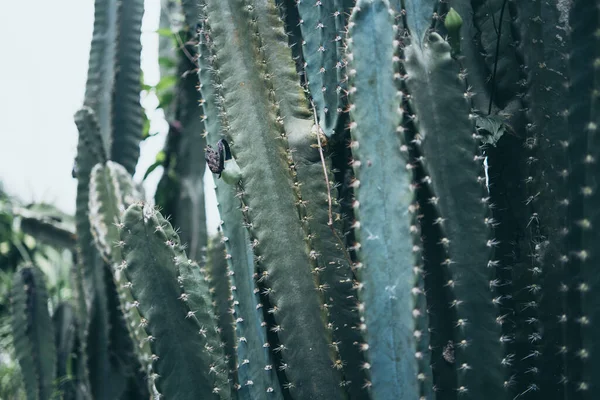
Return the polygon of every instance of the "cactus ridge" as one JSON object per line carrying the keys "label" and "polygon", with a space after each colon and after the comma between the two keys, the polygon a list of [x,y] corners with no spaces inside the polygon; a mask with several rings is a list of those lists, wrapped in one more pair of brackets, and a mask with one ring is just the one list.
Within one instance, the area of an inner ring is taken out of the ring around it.
{"label": "cactus ridge", "polygon": [[[413,244],[410,210],[414,198],[410,188],[411,174],[407,169],[391,167],[395,165],[406,165],[407,156],[400,126],[402,120],[401,93],[397,88],[396,81],[398,64],[395,37],[398,30],[388,1],[358,1],[350,17],[348,37],[348,50],[350,85],[351,146],[356,180],[353,185],[356,197],[353,207],[357,218],[354,227],[357,242],[353,246],[360,261],[355,266],[358,277],[359,309],[361,313],[360,328],[366,340],[360,346],[367,354],[368,362],[364,367],[369,372],[369,379],[364,385],[374,397],[406,399],[417,398],[421,392],[418,359],[429,357],[416,351],[418,339],[423,338],[415,327],[420,316],[412,311],[422,293],[414,290],[419,278],[415,267],[415,251],[420,251]],[[381,208],[387,210],[384,214],[380,213]],[[373,101],[372,95],[381,100]],[[387,220],[380,219],[385,213]],[[392,265],[389,260],[396,260]]]}

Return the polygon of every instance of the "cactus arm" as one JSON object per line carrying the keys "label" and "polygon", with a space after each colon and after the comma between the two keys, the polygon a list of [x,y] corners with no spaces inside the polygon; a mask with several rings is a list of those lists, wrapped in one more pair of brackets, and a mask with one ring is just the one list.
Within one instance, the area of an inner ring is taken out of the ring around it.
{"label": "cactus arm", "polygon": [[[339,374],[331,367],[332,363],[329,353],[327,333],[321,316],[319,300],[311,270],[302,227],[296,211],[297,198],[293,191],[293,180],[288,168],[286,143],[282,138],[282,131],[277,124],[276,110],[266,89],[272,84],[265,77],[255,54],[255,47],[246,9],[236,2],[209,1],[207,9],[212,30],[221,76],[226,77],[223,81],[224,105],[230,125],[228,130],[232,140],[232,150],[243,173],[244,200],[249,208],[247,215],[253,226],[252,233],[258,241],[255,251],[263,268],[267,270],[270,299],[279,308],[275,317],[281,329],[278,335],[284,348],[279,348],[288,366],[286,373],[290,380],[291,394],[303,398],[323,398],[334,399],[340,397]],[[243,41],[239,38],[251,38]]]}
{"label": "cactus arm", "polygon": [[119,6],[118,25],[118,33],[114,63],[119,67],[115,70],[114,85],[114,90],[112,102],[112,136],[110,158],[124,166],[127,171],[133,176],[140,152],[139,144],[142,138],[143,124],[143,110],[140,102],[141,82],[141,67],[140,63],[141,49],[141,43],[140,39],[142,19],[144,11],[144,0],[139,0],[122,1]]}
{"label": "cactus arm", "polygon": [[404,8],[406,11],[406,24],[412,38],[412,42],[422,47],[423,43],[426,39],[426,33],[431,25],[434,11],[436,7],[436,0],[403,0]]}
{"label": "cactus arm", "polygon": [[[222,228],[227,237],[226,244],[229,267],[233,273],[231,277],[235,305],[238,363],[238,379],[242,387],[239,392],[241,398],[247,397],[258,400],[264,398],[265,393],[269,393],[269,398],[282,399],[282,391],[275,371],[277,367],[273,363],[267,341],[266,325],[264,321],[262,304],[254,282],[255,265],[249,237],[244,225],[244,217],[239,206],[239,201],[235,196],[237,191],[230,186],[220,183],[217,189],[218,200],[223,222]],[[250,380],[254,385],[246,385]]]}
{"label": "cactus arm", "polygon": [[300,1],[296,2],[300,18],[299,22],[302,34],[302,42],[295,45],[302,45],[302,51],[305,63],[304,67],[309,88],[322,128],[327,136],[331,136],[339,129],[338,122],[344,103],[342,96],[345,89],[343,81],[344,47],[342,39],[345,14],[350,11],[344,7],[341,0],[319,1]]}
{"label": "cactus arm", "polygon": [[54,328],[48,310],[48,296],[43,278],[43,273],[36,266],[27,266],[18,270],[14,275],[11,294],[12,302],[12,315],[13,337],[16,357],[19,361],[24,379],[28,399],[48,400],[52,398],[56,373],[56,351],[54,335]]}
{"label": "cactus arm", "polygon": [[497,310],[492,300],[495,295],[490,289],[494,287],[494,265],[492,256],[493,248],[497,245],[490,235],[488,212],[482,180],[479,176],[483,171],[482,157],[478,157],[474,123],[470,117],[470,109],[465,85],[460,79],[458,66],[450,55],[450,46],[438,34],[434,33],[429,36],[426,47],[411,45],[405,49],[406,84],[412,95],[412,106],[418,119],[420,139],[425,160],[425,168],[429,172],[436,198],[429,200],[438,203],[439,214],[444,220],[442,226],[444,236],[443,240],[449,251],[448,265],[453,276],[458,328],[456,348],[456,365],[468,367],[458,371],[458,390],[475,398],[488,397],[503,398],[504,370],[501,363],[503,356],[500,327],[496,320]]}
{"label": "cactus arm", "polygon": [[[472,99],[474,109],[487,112],[489,104],[490,90],[488,84],[491,73],[486,64],[487,59],[482,56],[480,44],[472,39],[479,34],[477,22],[474,18],[474,14],[473,3],[469,0],[453,0],[449,2],[462,19],[463,23],[459,31],[461,52],[459,58],[463,70],[467,75],[467,83],[472,89],[475,95]],[[503,30],[502,35],[507,36],[509,29]],[[508,21],[508,12],[504,18]],[[494,46],[490,51],[495,50],[495,41]]]}
{"label": "cactus arm", "polygon": [[357,269],[360,285],[358,290],[362,323],[361,328],[366,339],[362,346],[368,346],[368,371],[371,379],[367,384],[374,398],[389,399],[413,399],[419,397],[418,364],[414,356],[416,352],[415,323],[412,313],[415,303],[413,288],[416,279],[413,269],[415,264],[409,209],[413,197],[410,191],[411,176],[406,167],[406,158],[401,152],[402,140],[397,130],[401,122],[402,114],[400,107],[401,93],[397,90],[394,76],[397,67],[394,63],[395,49],[394,38],[397,30],[388,1],[359,0],[350,17],[349,43],[350,106],[353,164],[356,177],[354,206],[357,220],[354,225],[357,243],[354,247],[360,260]]}
{"label": "cactus arm", "polygon": [[[235,305],[238,367],[238,381],[241,386],[238,391],[239,398],[263,399],[266,393],[274,399],[283,399],[282,394],[273,363],[267,343],[266,325],[264,321],[262,306],[254,281],[255,265],[253,252],[250,246],[249,234],[244,226],[245,220],[241,210],[236,188],[217,179],[215,188],[221,219],[221,228],[224,234],[229,268],[232,273],[231,278],[232,291]],[[212,144],[221,139],[221,123],[227,126],[227,120],[220,121],[225,117],[220,101],[222,94],[219,89],[220,84],[211,43],[206,40],[211,37],[209,25],[204,21],[199,38],[199,78],[201,83],[202,103],[207,138]]]}
{"label": "cactus arm", "polygon": [[115,68],[115,62],[117,50],[118,14],[119,4],[118,0],[95,0],[94,27],[89,60],[88,76],[86,86],[84,104],[94,110],[98,118],[100,134],[104,151],[108,151],[111,147],[111,115],[113,111],[113,95]]}
{"label": "cactus arm", "polygon": [[[202,317],[202,309],[193,314],[185,301],[186,297],[180,287],[179,278],[186,279],[183,274],[179,276],[176,262],[187,263],[185,255],[170,246],[179,240],[171,235],[172,229],[160,215],[147,206],[133,204],[124,214],[120,240],[124,241],[123,252],[126,261],[124,272],[131,283],[129,287],[134,297],[139,303],[138,307],[144,319],[144,325],[154,356],[155,385],[159,393],[169,398],[187,399],[208,398],[229,398],[227,391],[219,391],[219,386],[215,386],[217,371],[210,371],[213,360],[207,348],[207,340],[201,331],[202,326],[197,320]],[[207,332],[215,327],[205,326]],[[218,352],[218,348],[212,350]]]}

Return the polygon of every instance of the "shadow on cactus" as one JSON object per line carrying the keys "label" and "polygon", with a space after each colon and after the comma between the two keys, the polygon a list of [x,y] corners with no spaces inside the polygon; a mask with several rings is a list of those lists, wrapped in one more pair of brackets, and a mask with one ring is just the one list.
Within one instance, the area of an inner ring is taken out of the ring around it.
{"label": "shadow on cactus", "polygon": [[[371,0],[314,2],[283,0],[199,0],[165,4],[183,23],[169,27],[180,46],[173,55],[178,74],[167,116],[172,129],[164,149],[169,165],[155,195],[162,212],[147,201],[132,177],[142,131],[138,100],[139,60],[131,55],[140,48],[123,21],[142,9],[108,0],[96,0],[97,12],[121,18],[97,18],[95,27],[116,42],[94,40],[90,62],[89,93],[97,93],[76,116],[80,134],[77,161],[77,241],[79,261],[75,274],[78,289],[76,346],[79,383],[92,398],[243,399],[551,399],[599,399],[600,343],[598,337],[600,275],[597,271],[598,162],[600,13],[589,0],[562,2],[500,0],[460,1]],[[15,284],[16,332],[23,332],[17,347],[31,346],[42,358],[21,357],[25,381],[35,388],[36,398],[48,398],[55,373],[55,351],[27,326],[44,326],[43,298],[31,296],[31,276],[20,274]],[[217,236],[207,232],[204,183],[205,166],[214,174],[220,221]]]}

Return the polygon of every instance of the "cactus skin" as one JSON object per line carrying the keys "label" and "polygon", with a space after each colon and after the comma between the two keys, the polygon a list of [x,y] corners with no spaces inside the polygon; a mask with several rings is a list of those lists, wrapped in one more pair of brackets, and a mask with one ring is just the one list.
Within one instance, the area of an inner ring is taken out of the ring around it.
{"label": "cactus skin", "polygon": [[200,274],[198,265],[187,259],[184,252],[179,249],[180,244],[169,223],[150,207],[134,204],[124,213],[121,237],[126,265],[123,271],[132,284],[128,286],[139,305],[140,314],[144,317],[144,325],[154,356],[155,384],[158,392],[167,397],[185,399],[206,398],[230,399],[229,390],[225,384],[227,375],[221,364],[224,357],[221,348],[211,339],[217,336],[208,298],[208,288]]}
{"label": "cactus skin", "polygon": [[367,385],[374,398],[389,399],[413,399],[419,397],[418,364],[416,359],[415,324],[412,311],[415,306],[413,287],[415,280],[413,244],[409,211],[413,196],[410,190],[411,174],[406,168],[406,156],[402,155],[403,138],[398,130],[403,115],[400,107],[401,93],[397,90],[394,78],[397,65],[394,61],[395,46],[394,39],[397,30],[388,1],[368,1],[359,0],[351,15],[349,25],[349,43],[350,105],[353,163],[356,178],[355,187],[356,200],[354,204],[356,219],[354,226],[357,242],[354,246],[360,261],[356,266],[360,283],[358,291],[363,332],[368,346],[369,380]]}
{"label": "cactus skin", "polygon": [[25,379],[25,387],[28,400],[48,400],[52,398],[57,365],[54,328],[48,310],[48,298],[43,273],[35,265],[21,267],[14,275],[11,293],[13,334],[15,351]]}
{"label": "cactus skin", "polygon": [[421,47],[426,39],[426,32],[430,27],[432,22],[432,18],[436,5],[434,0],[403,0],[404,8],[407,14],[406,21],[406,27],[410,32],[412,43],[416,44]]}

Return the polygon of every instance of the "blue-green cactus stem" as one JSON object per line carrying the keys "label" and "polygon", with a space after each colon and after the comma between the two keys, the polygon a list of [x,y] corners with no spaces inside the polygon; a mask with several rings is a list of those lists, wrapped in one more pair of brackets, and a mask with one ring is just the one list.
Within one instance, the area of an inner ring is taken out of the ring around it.
{"label": "blue-green cactus stem", "polygon": [[115,57],[114,61],[116,66],[114,81],[114,88],[112,104],[112,134],[110,158],[122,165],[133,176],[140,152],[139,144],[142,138],[143,128],[143,109],[140,102],[141,82],[141,43],[140,39],[142,20],[144,9],[144,0],[132,0],[119,2],[118,25],[118,33]]}
{"label": "blue-green cactus stem", "polygon": [[209,1],[207,9],[223,84],[224,105],[230,125],[227,139],[232,145],[232,151],[242,171],[244,198],[248,206],[247,214],[252,224],[251,233],[256,239],[255,254],[268,275],[266,282],[269,288],[269,297],[278,310],[275,316],[282,345],[274,350],[281,353],[287,365],[285,373],[291,381],[287,386],[296,397],[336,399],[340,397],[340,375],[332,366],[333,361],[329,355],[329,339],[320,310],[320,300],[311,271],[311,263],[304,240],[303,229],[296,210],[297,196],[294,192],[293,178],[289,169],[286,142],[283,137],[276,109],[267,90],[270,84],[257,49],[247,8],[240,2],[223,2]]}
{"label": "blue-green cactus stem", "polygon": [[[277,366],[273,364],[267,340],[266,326],[263,316],[263,306],[260,300],[260,296],[254,283],[255,263],[244,216],[241,210],[237,187],[229,185],[217,179],[215,188],[221,219],[220,227],[223,231],[227,253],[226,257],[231,274],[232,291],[234,302],[236,335],[238,339],[237,345],[239,397],[258,400],[264,398],[265,394],[274,399],[283,399],[283,394],[276,374]],[[228,123],[220,101],[222,95],[216,62],[212,49],[214,44],[206,39],[211,37],[209,24],[204,20],[199,37],[199,74],[203,97],[202,106],[208,142],[215,143],[221,139],[221,121],[226,127]]]}
{"label": "blue-green cactus stem", "polygon": [[413,198],[411,190],[411,174],[407,167],[407,150],[399,127],[402,119],[402,93],[397,90],[396,79],[398,68],[395,38],[397,29],[388,0],[375,1],[359,0],[351,15],[349,23],[348,50],[350,86],[349,91],[353,163],[356,179],[353,183],[356,198],[354,204],[356,219],[354,226],[357,241],[353,247],[360,261],[356,266],[359,281],[357,289],[360,301],[361,322],[359,326],[366,340],[359,345],[367,353],[368,363],[363,366],[369,372],[369,380],[365,384],[375,399],[417,399],[421,393],[419,378],[419,361],[417,357],[417,342],[419,335],[413,313],[419,294],[413,291],[418,275],[414,269],[415,263],[410,208]]}
{"label": "blue-green cactus stem", "polygon": [[450,269],[452,279],[448,284],[454,291],[457,300],[450,306],[458,312],[457,329],[457,342],[453,344],[456,352],[456,367],[458,371],[458,392],[476,398],[504,398],[505,371],[502,365],[503,355],[500,324],[497,319],[497,309],[493,301],[497,294],[494,290],[496,260],[492,257],[497,243],[491,234],[487,194],[484,187],[483,160],[479,153],[477,136],[475,132],[474,118],[470,113],[470,94],[459,73],[458,63],[451,58],[450,45],[436,33],[431,33],[421,47],[413,43],[405,49],[406,84],[411,94],[411,106],[417,116],[419,131],[417,139],[421,146],[425,166],[432,184],[434,195],[429,201],[436,205],[440,216],[439,224],[443,233],[442,243],[449,250],[449,258],[445,263]]}
{"label": "blue-green cactus stem", "polygon": [[572,311],[572,320],[569,325],[575,325],[568,330],[568,335],[579,330],[582,340],[569,349],[568,366],[568,376],[571,380],[566,394],[572,393],[585,399],[593,399],[600,396],[600,386],[596,380],[600,369],[600,339],[597,333],[600,319],[600,299],[597,294],[600,289],[600,277],[597,268],[600,257],[598,253],[600,215],[597,211],[600,195],[598,184],[600,152],[599,130],[600,126],[600,8],[596,1],[595,7],[588,1],[577,0],[572,3],[568,20],[571,27],[570,39],[572,46],[569,56],[569,73],[570,71],[568,120],[570,133],[569,148],[572,168],[569,172],[569,219],[571,224],[567,238],[569,257],[568,269],[574,275],[568,284],[570,292],[569,305]]}
{"label": "blue-green cactus stem", "polygon": [[111,147],[112,133],[113,94],[117,52],[117,44],[119,4],[118,0],[94,0],[94,27],[90,52],[88,75],[84,102],[85,106],[92,108],[96,114],[99,126],[104,151],[108,152]]}
{"label": "blue-green cactus stem", "polygon": [[57,359],[54,328],[48,310],[48,298],[43,273],[35,265],[21,267],[14,275],[11,293],[12,315],[12,325],[15,353],[21,368],[28,400],[48,400],[52,398],[56,373]]}
{"label": "blue-green cactus stem", "polygon": [[223,370],[223,350],[210,339],[217,335],[208,297],[208,287],[196,263],[187,259],[171,226],[158,212],[146,205],[134,204],[124,214],[121,235],[125,260],[124,271],[130,282],[128,286],[137,302],[154,356],[155,385],[159,393],[169,398],[192,399],[203,398],[230,399],[229,389],[226,385],[227,374]]}
{"label": "blue-green cactus stem", "polygon": [[296,43],[295,46],[302,46],[302,52],[304,60],[304,69],[309,90],[318,114],[319,123],[327,136],[331,136],[343,127],[338,126],[340,115],[345,107],[344,95],[346,90],[345,77],[344,37],[345,27],[345,16],[352,10],[341,0],[332,0],[328,1],[296,1],[297,7],[300,18],[299,24],[302,32],[302,43]]}

